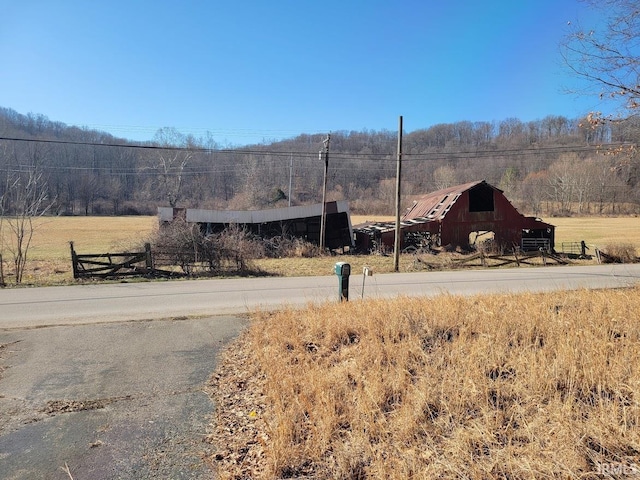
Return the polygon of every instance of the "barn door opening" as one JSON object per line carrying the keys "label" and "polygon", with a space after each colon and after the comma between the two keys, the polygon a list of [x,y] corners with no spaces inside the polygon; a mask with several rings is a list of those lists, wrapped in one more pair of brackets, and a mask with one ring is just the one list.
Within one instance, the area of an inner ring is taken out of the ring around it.
{"label": "barn door opening", "polygon": [[469,245],[471,249],[480,252],[488,253],[493,252],[497,249],[495,242],[495,232],[486,230],[479,230],[470,232],[469,237]]}
{"label": "barn door opening", "polygon": [[539,250],[550,251],[552,250],[553,234],[553,230],[549,228],[547,229],[523,229],[522,232],[521,247],[523,251],[534,251]]}

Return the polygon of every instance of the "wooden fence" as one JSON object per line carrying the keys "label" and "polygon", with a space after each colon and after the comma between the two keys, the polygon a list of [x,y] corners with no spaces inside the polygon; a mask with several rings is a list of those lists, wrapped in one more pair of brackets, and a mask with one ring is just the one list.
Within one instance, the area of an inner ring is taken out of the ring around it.
{"label": "wooden fence", "polygon": [[183,274],[176,272],[154,268],[153,256],[151,251],[151,247],[149,243],[145,244],[145,250],[142,252],[130,252],[95,254],[79,254],[75,251],[73,242],[70,243],[73,273],[74,279],[85,278],[110,278],[128,276],[167,277],[183,276]]}
{"label": "wooden fence", "polygon": [[455,263],[459,265],[465,264],[468,265],[474,262],[478,262],[477,266],[488,267],[497,267],[509,264],[515,264],[519,266],[523,264],[530,265],[538,265],[541,259],[543,265],[547,265],[549,261],[564,265],[568,263],[565,259],[557,255],[544,250],[529,252],[520,252],[516,251],[510,255],[504,254],[487,254],[480,252],[465,258],[456,260]]}

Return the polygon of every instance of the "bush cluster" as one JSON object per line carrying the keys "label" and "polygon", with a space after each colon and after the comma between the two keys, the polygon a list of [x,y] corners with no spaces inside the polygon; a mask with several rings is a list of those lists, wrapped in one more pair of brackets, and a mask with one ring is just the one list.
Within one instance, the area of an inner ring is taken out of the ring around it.
{"label": "bush cluster", "polygon": [[248,260],[260,254],[261,245],[245,231],[239,228],[231,227],[220,233],[207,235],[201,231],[198,225],[188,223],[180,218],[169,223],[162,225],[152,242],[152,249],[154,253],[154,262],[156,267],[176,266],[189,275],[195,275],[205,273],[212,274],[231,273],[249,273],[251,269]]}
{"label": "bush cluster", "polygon": [[638,261],[635,248],[632,244],[622,243],[617,244],[609,244],[603,251],[604,254],[603,259],[604,263],[634,263]]}
{"label": "bush cluster", "polygon": [[187,275],[232,273],[241,274],[249,274],[257,270],[252,266],[251,260],[264,258],[309,257],[319,256],[321,252],[318,246],[301,239],[284,234],[279,236],[264,238],[255,235],[248,230],[236,224],[230,224],[222,231],[208,234],[203,232],[197,224],[191,224],[182,219],[176,219],[161,226],[152,243],[152,249],[154,253],[154,262],[156,267],[178,267]]}

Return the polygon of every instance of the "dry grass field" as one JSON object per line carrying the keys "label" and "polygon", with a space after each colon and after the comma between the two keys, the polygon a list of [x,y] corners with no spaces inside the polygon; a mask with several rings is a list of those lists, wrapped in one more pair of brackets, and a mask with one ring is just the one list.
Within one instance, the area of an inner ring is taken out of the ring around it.
{"label": "dry grass field", "polygon": [[[24,280],[28,284],[61,284],[73,282],[69,249],[69,241],[74,241],[77,253],[102,253],[133,250],[141,247],[157,228],[157,216],[140,216],[136,217],[50,217],[37,219]],[[596,245],[603,249],[610,244],[631,244],[640,252],[640,217],[581,217],[544,219],[556,225],[556,244],[559,249],[562,242],[585,240],[590,245]],[[290,276],[331,274],[336,257],[320,258],[266,259],[255,262],[259,269],[273,274]],[[349,258],[353,271],[361,271],[366,264],[379,273],[393,271],[393,258],[381,256],[356,256]],[[3,240],[1,252],[4,260],[4,270],[8,283],[11,283],[11,255],[6,245],[10,238],[6,224],[2,230]],[[414,258],[410,254],[402,258],[400,263],[401,271],[410,271],[414,269]],[[394,217],[376,217],[352,216],[352,223],[357,224],[366,221],[394,220]]]}
{"label": "dry grass field", "polygon": [[41,260],[52,259],[69,259],[69,241],[74,241],[77,250],[95,253],[125,250],[142,245],[150,236],[157,226],[157,216],[131,216],[129,217],[57,217],[41,218],[37,220],[31,253],[33,258]]}
{"label": "dry grass field", "polygon": [[[61,284],[73,281],[69,241],[73,241],[77,253],[102,253],[135,250],[143,246],[157,226],[157,216],[134,216],[130,217],[43,217],[35,220],[34,233],[28,253],[28,262],[23,283],[32,284]],[[5,275],[9,275],[12,270],[10,263],[11,254],[6,244],[12,240],[8,227],[5,223],[2,228],[2,250]],[[6,281],[11,283],[11,276]]]}
{"label": "dry grass field", "polygon": [[403,298],[390,301],[361,301],[258,314],[248,332],[228,349],[212,382],[210,392],[218,406],[211,441],[217,449],[212,458],[221,478],[298,478],[397,479],[420,478],[517,479],[561,478],[566,479],[626,478],[618,473],[640,476],[640,288],[613,291],[589,291],[467,297],[443,296],[431,299]]}
{"label": "dry grass field", "polygon": [[640,252],[640,217],[572,217],[568,218],[552,218],[546,220],[556,226],[556,244],[559,249],[562,242],[585,240],[587,244],[595,245],[603,249],[612,244],[629,244],[634,246],[637,252]]}

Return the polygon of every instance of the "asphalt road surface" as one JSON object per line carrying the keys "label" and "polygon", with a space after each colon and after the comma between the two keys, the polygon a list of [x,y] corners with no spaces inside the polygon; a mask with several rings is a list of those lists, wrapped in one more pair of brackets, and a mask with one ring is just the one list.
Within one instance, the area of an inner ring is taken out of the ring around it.
{"label": "asphalt road surface", "polygon": [[4,480],[69,479],[66,466],[74,479],[210,479],[213,473],[203,458],[213,448],[203,441],[214,407],[202,388],[213,371],[220,347],[236,336],[247,323],[242,318],[224,316],[202,319],[141,321],[19,329],[0,332],[0,399],[0,478]]}
{"label": "asphalt road surface", "polygon": [[[253,309],[333,301],[338,299],[338,279],[334,276],[297,278],[270,278],[133,283],[0,290],[0,479],[84,479],[211,478],[212,474],[203,458],[212,448],[203,442],[213,406],[201,389],[214,369],[219,349],[248,325],[242,314]],[[468,294],[485,292],[590,288],[611,288],[635,285],[640,279],[640,265],[603,265],[583,267],[557,267],[378,275],[364,278],[361,274],[351,275],[350,299],[403,295]]]}
{"label": "asphalt road surface", "polygon": [[[313,302],[338,301],[338,278],[334,276],[316,277],[226,279],[159,282],[14,289],[0,290],[0,328],[18,328],[57,324],[62,325],[179,317],[245,313],[253,309],[267,309],[285,305],[297,306]],[[364,283],[364,297],[387,297],[399,295],[432,295],[444,292],[455,294],[467,294],[504,291],[539,291],[555,289],[608,288],[632,285],[640,280],[640,264],[623,265],[571,266],[558,266],[485,270],[466,270],[423,273],[385,274],[364,278],[360,271],[350,277],[350,300],[361,298]]]}

